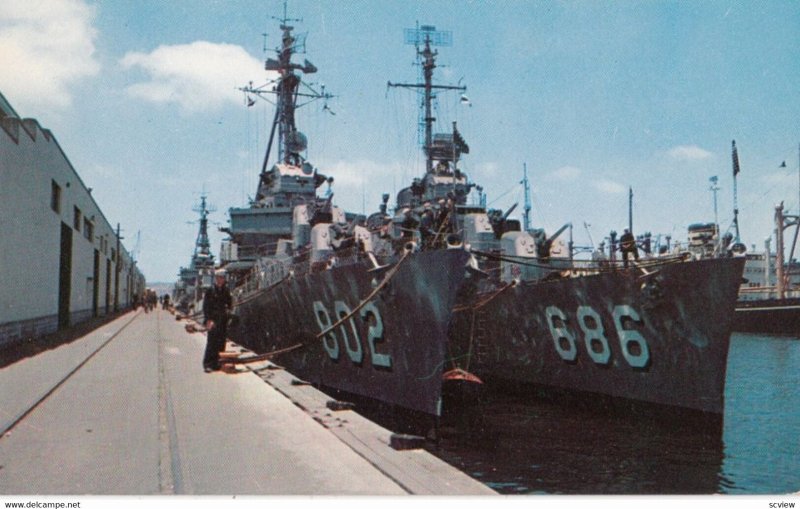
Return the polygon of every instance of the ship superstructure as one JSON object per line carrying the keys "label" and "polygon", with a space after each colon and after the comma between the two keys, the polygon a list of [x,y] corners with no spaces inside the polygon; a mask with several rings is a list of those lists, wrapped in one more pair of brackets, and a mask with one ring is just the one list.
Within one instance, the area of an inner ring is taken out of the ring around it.
{"label": "ship superstructure", "polygon": [[[334,97],[323,89],[318,90],[302,80],[302,76],[317,73],[317,68],[307,60],[300,64],[292,62],[292,56],[304,47],[305,36],[296,36],[285,15],[279,26],[282,32],[281,45],[276,51],[277,58],[266,59],[265,69],[277,76],[260,87],[249,86],[241,89],[250,97],[273,98],[275,106],[275,114],[255,196],[248,207],[229,209],[230,227],[221,229],[231,237],[222,244],[221,261],[237,272],[249,270],[260,256],[289,255],[291,239],[297,234],[305,235],[303,244],[308,241],[308,233],[313,223],[324,219],[334,223],[345,223],[344,213],[329,200],[317,198],[317,189],[325,183],[331,184],[332,180],[321,174],[304,156],[308,143],[306,136],[296,126],[296,109],[315,100],[326,100]],[[273,165],[268,167],[272,155],[276,157]]]}

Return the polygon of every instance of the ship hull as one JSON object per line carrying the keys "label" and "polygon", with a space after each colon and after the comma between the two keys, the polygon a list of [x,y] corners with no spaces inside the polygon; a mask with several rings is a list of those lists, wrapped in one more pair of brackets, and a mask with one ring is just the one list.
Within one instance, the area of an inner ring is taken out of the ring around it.
{"label": "ship hull", "polygon": [[483,302],[483,307],[461,311],[452,329],[453,343],[462,368],[484,379],[528,384],[565,391],[681,408],[712,414],[721,414],[723,409],[725,374],[734,307],[744,261],[736,259],[716,259],[664,265],[645,278],[640,271],[625,270],[582,277],[535,283],[522,283],[503,292],[479,295],[475,302]]}
{"label": "ship hull", "polygon": [[[391,268],[381,274],[370,272],[362,265],[343,266],[291,278],[263,291],[241,297],[234,310],[238,318],[230,333],[231,339],[259,354],[304,345],[274,357],[274,361],[307,382],[431,415],[440,415],[441,377],[447,349],[447,333],[457,292],[463,281],[468,254],[460,250],[418,253],[408,256],[394,273]],[[364,302],[386,277],[392,279],[371,298]],[[341,325],[320,337],[321,333],[345,317]]]}
{"label": "ship hull", "polygon": [[776,334],[800,336],[800,299],[796,298],[790,299],[768,299],[739,302],[736,308],[733,330],[739,332]]}

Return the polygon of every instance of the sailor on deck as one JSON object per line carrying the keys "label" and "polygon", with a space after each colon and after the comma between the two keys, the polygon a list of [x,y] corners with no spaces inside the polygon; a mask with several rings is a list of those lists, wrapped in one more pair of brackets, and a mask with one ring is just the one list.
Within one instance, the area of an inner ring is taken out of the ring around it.
{"label": "sailor on deck", "polygon": [[625,269],[628,265],[628,255],[632,254],[635,260],[639,260],[638,250],[634,236],[627,228],[620,238],[620,247]]}
{"label": "sailor on deck", "polygon": [[226,285],[225,272],[222,268],[215,272],[215,284],[206,292],[203,304],[204,324],[207,329],[207,343],[203,360],[203,365],[205,372],[220,370],[219,353],[225,349],[227,333],[227,326],[229,311],[232,306],[232,297]]}

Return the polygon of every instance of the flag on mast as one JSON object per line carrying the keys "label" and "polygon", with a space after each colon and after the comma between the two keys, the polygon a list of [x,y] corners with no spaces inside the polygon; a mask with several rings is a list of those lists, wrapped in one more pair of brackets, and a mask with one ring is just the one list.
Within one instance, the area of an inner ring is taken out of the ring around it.
{"label": "flag on mast", "polygon": [[733,174],[734,178],[740,171],[739,160],[735,140],[732,140],[732,152],[733,170]]}

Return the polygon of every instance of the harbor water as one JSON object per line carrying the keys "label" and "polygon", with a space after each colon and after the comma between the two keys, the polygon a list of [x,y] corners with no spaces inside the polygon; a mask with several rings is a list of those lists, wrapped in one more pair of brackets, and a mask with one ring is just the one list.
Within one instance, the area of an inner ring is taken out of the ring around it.
{"label": "harbor water", "polygon": [[724,420],[721,432],[700,432],[669,415],[656,419],[642,419],[554,402],[537,401],[527,396],[493,394],[483,408],[480,427],[443,426],[439,444],[429,450],[502,494],[780,494],[800,492],[800,342],[798,338],[741,334],[733,334],[728,361]]}

